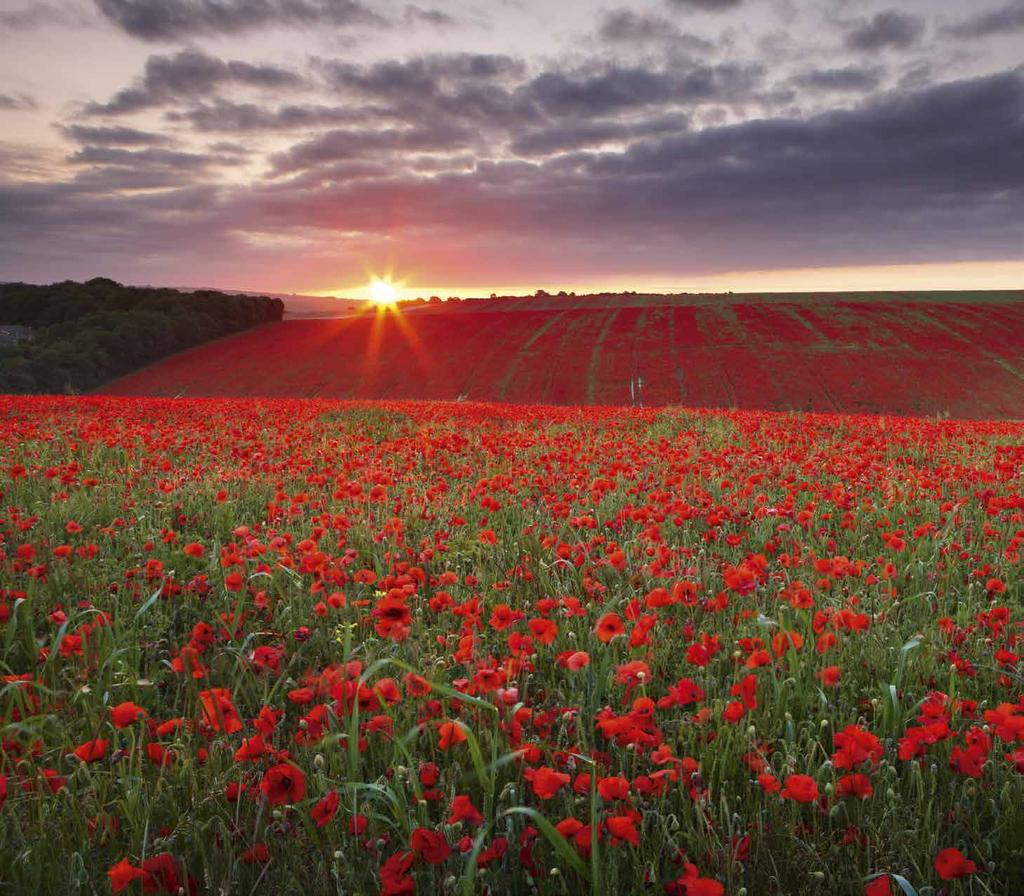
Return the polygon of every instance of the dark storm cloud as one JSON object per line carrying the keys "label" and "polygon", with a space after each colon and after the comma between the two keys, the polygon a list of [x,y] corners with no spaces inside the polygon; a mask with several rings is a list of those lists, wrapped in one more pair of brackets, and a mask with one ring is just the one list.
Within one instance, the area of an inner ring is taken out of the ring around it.
{"label": "dark storm cloud", "polygon": [[851,49],[866,51],[875,51],[886,48],[906,48],[917,42],[924,33],[924,21],[918,17],[901,13],[894,10],[886,10],[861,23],[848,32],[845,38],[846,45]]}
{"label": "dark storm cloud", "polygon": [[130,35],[147,41],[168,41],[200,35],[235,34],[276,25],[295,27],[381,24],[383,20],[366,6],[354,0],[95,0],[97,8],[107,18]]}
{"label": "dark storm cloud", "polygon": [[172,56],[154,55],[147,60],[144,75],[137,85],[120,91],[107,103],[92,103],[86,107],[86,113],[96,115],[121,115],[165,104],[177,99],[203,95],[222,85],[233,84],[265,89],[297,88],[304,83],[303,78],[294,72],[273,65],[255,65],[240,61],[225,61],[195,50],[184,50]]}
{"label": "dark storm cloud", "polygon": [[884,69],[877,67],[866,68],[853,66],[842,68],[813,70],[800,73],[792,78],[793,84],[802,89],[821,92],[838,91],[869,91],[878,87],[884,74]]}
{"label": "dark storm cloud", "polygon": [[37,104],[33,98],[26,94],[6,94],[0,93],[0,110],[18,111],[31,110],[37,108]]}
{"label": "dark storm cloud", "polygon": [[1024,29],[1024,2],[1016,2],[991,11],[976,14],[948,29],[950,33],[960,37],[974,38],[1008,33]]}
{"label": "dark storm cloud", "polygon": [[[276,230],[336,228],[349,232],[391,227],[397,208],[410,233],[420,228],[507,236],[528,227],[535,234],[569,233],[582,240],[610,239],[625,232],[672,237],[670,255],[699,246],[704,253],[750,252],[763,262],[783,251],[789,263],[809,262],[824,245],[832,262],[848,261],[869,250],[875,258],[901,250],[942,260],[951,242],[994,257],[1024,236],[1018,208],[1024,196],[1024,159],[1007,149],[1024,141],[1024,77],[1015,73],[945,84],[908,94],[891,93],[851,110],[801,118],[752,121],[722,127],[638,137],[626,150],[584,151],[527,164],[520,161],[487,162],[429,179],[369,162],[382,149],[424,150],[471,145],[474,136],[458,129],[381,134],[342,130],[298,145],[275,160],[280,172],[306,170],[302,177],[219,194],[216,203],[222,228],[244,230],[248,222],[273,221]],[[898,250],[888,243],[893,233],[902,234]],[[84,211],[89,203],[79,198],[76,206]]]}
{"label": "dark storm cloud", "polygon": [[[565,234],[582,241],[615,240],[628,231],[643,245],[667,239],[666,258],[686,257],[696,264],[758,261],[767,265],[782,252],[790,264],[809,263],[825,249],[831,262],[840,264],[870,252],[875,259],[903,252],[942,261],[951,243],[995,258],[1024,237],[1019,208],[1024,195],[1024,159],[1006,149],[1024,140],[1024,82],[1018,73],[946,84],[909,94],[890,94],[855,109],[802,118],[759,121],[640,139],[625,150],[583,151],[526,164],[520,161],[480,162],[466,173],[450,172],[428,180],[390,169],[385,176],[354,181],[315,178],[312,168],[300,189],[296,182],[248,192],[231,214],[243,220],[273,220],[277,226],[372,231],[389,225],[399,207],[405,228],[492,235],[495,240],[528,230],[537,236]],[[308,165],[338,155],[322,144],[304,148]],[[890,242],[899,233],[899,247]]]}
{"label": "dark storm cloud", "polygon": [[144,146],[155,146],[168,142],[167,138],[163,135],[126,127],[94,127],[78,124],[74,124],[60,128],[69,138],[79,143],[95,145]]}

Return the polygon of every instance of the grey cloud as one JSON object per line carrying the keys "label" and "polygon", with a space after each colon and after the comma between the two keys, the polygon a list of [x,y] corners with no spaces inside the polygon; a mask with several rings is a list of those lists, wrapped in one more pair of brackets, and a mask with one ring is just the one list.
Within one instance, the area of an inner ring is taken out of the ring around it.
{"label": "grey cloud", "polygon": [[761,78],[760,66],[720,65],[696,65],[670,71],[654,71],[638,68],[611,67],[592,73],[547,72],[538,76],[523,88],[526,94],[548,114],[600,116],[620,111],[666,104],[689,104],[713,100],[727,102],[736,99],[750,91]]}
{"label": "grey cloud", "polygon": [[286,152],[275,155],[271,160],[277,173],[293,172],[328,162],[360,159],[367,154],[429,151],[433,150],[450,151],[453,146],[462,146],[474,138],[474,132],[466,128],[444,123],[425,123],[418,126],[377,130],[357,129],[336,129],[296,145]]}
{"label": "grey cloud", "polygon": [[235,34],[275,25],[293,27],[371,25],[382,24],[383,20],[366,6],[354,0],[95,0],[96,6],[103,15],[130,35],[148,41],[167,41],[207,34]]}
{"label": "grey cloud", "polygon": [[421,23],[443,28],[455,26],[458,22],[454,17],[436,8],[425,8],[415,5],[410,5],[405,8],[404,17],[406,22],[412,24]]}
{"label": "grey cloud", "polygon": [[24,93],[16,94],[4,94],[0,93],[0,110],[17,111],[31,110],[37,108],[35,100],[30,96]]}
{"label": "grey cloud", "polygon": [[382,115],[377,111],[345,106],[307,105],[288,105],[272,108],[253,103],[238,103],[216,98],[213,102],[197,104],[184,110],[174,110],[166,113],[166,119],[175,122],[187,122],[194,130],[204,133],[244,134],[265,132],[288,131],[362,123],[378,119]]}
{"label": "grey cloud", "polygon": [[233,158],[155,148],[139,150],[131,150],[120,147],[106,146],[86,146],[71,155],[68,160],[76,164],[99,165],[112,165],[135,169],[162,168],[183,171],[196,171],[206,169],[214,165],[237,164],[237,160]]}
{"label": "grey cloud", "polygon": [[168,142],[167,138],[163,135],[126,127],[95,127],[78,124],[73,124],[60,128],[67,136],[78,143],[96,145],[143,146],[155,146]]}
{"label": "grey cloud", "polygon": [[847,33],[845,43],[851,49],[873,52],[885,48],[906,48],[917,42],[924,32],[924,24],[922,19],[893,10],[888,10],[878,13],[869,20],[863,22]]}
{"label": "grey cloud", "polygon": [[1024,29],[1024,2],[1016,2],[991,11],[979,13],[964,20],[947,30],[958,37],[974,38],[1007,33]]}
{"label": "grey cloud", "polygon": [[885,70],[877,66],[868,68],[853,66],[843,68],[811,70],[798,74],[792,78],[792,82],[800,88],[816,91],[869,91],[879,87]]}
{"label": "grey cloud", "polygon": [[[777,252],[796,234],[834,239],[833,253],[841,255],[851,234],[879,234],[882,219],[925,242],[935,237],[928,220],[939,220],[977,248],[983,233],[970,234],[966,222],[990,221],[983,238],[992,239],[992,227],[1016,220],[999,238],[1001,247],[1021,235],[1024,225],[1013,213],[1024,196],[1024,159],[1005,149],[1024,140],[1024,78],[1014,74],[943,84],[909,95],[891,94],[850,111],[828,113],[804,119],[764,120],[639,140],[624,151],[584,152],[538,164],[480,163],[470,174],[449,174],[430,182],[394,177],[356,187],[333,183],[328,190],[294,194],[286,190],[251,197],[265,214],[279,215],[284,225],[305,215],[323,218],[319,226],[374,227],[399,200],[408,226],[489,227],[511,232],[531,221],[534,228],[569,229],[594,238],[602,220],[619,232],[680,227],[699,221],[703,230],[730,244],[742,237]],[[487,214],[496,205],[503,210],[500,219]]]}
{"label": "grey cloud", "polygon": [[511,143],[509,148],[515,155],[530,157],[551,155],[609,142],[620,142],[625,143],[659,134],[685,132],[689,126],[689,117],[681,114],[670,114],[629,123],[624,123],[612,120],[599,121],[557,122],[519,134]]}
{"label": "grey cloud", "polygon": [[468,81],[491,81],[521,76],[526,69],[522,62],[506,55],[478,54],[440,54],[419,57],[403,61],[384,61],[367,67],[340,63],[327,63],[326,68],[331,82],[337,87],[379,97],[406,97],[413,95],[433,94]]}
{"label": "grey cloud", "polygon": [[667,0],[668,4],[673,7],[681,9],[696,9],[715,12],[729,10],[740,6],[743,0]]}
{"label": "grey cloud", "polygon": [[711,52],[716,48],[714,44],[695,35],[682,32],[677,25],[664,17],[648,13],[638,13],[625,8],[607,10],[599,19],[598,34],[601,39],[612,44],[642,44],[656,42],[670,43],[677,48],[694,52]]}
{"label": "grey cloud", "polygon": [[88,20],[80,9],[66,4],[59,6],[43,2],[33,2],[23,7],[0,11],[0,28],[12,31],[20,31],[52,25],[79,26],[87,24]]}
{"label": "grey cloud", "polygon": [[184,50],[172,56],[154,55],[147,60],[144,75],[136,86],[120,90],[108,103],[92,103],[86,107],[86,113],[96,115],[117,115],[130,113],[160,105],[179,98],[201,96],[222,85],[231,84],[267,89],[297,88],[304,83],[303,77],[294,72],[273,65],[255,65],[240,61],[224,61],[195,50]]}

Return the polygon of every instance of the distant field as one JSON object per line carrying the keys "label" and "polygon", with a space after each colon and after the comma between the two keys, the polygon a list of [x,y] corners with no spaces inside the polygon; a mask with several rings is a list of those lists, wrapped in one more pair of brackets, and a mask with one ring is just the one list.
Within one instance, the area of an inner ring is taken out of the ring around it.
{"label": "distant field", "polygon": [[988,418],[1024,417],[1024,292],[991,293],[910,293],[742,296],[645,296],[537,297],[413,307],[394,313],[371,310],[338,320],[296,320],[266,325],[177,355],[110,384],[104,392],[127,395],[270,396],[378,399],[455,399],[572,405],[662,405],[909,414]]}

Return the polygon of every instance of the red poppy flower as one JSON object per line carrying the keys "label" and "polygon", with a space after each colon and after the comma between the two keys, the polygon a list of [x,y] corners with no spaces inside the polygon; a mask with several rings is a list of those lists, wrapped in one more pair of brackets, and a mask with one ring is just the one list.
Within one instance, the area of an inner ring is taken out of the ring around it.
{"label": "red poppy flower", "polygon": [[339,794],[335,791],[331,791],[319,800],[311,811],[311,817],[318,827],[323,827],[331,821],[335,816],[338,810],[340,802]]}
{"label": "red poppy flower", "polygon": [[819,793],[817,784],[813,777],[801,774],[794,774],[787,777],[784,788],[781,792],[782,798],[801,803],[809,803],[818,799]]}
{"label": "red poppy flower", "polygon": [[148,858],[143,861],[141,867],[143,874],[143,892],[147,894],[164,894],[164,896],[176,896],[183,891],[190,896],[194,896],[198,890],[197,882],[192,875],[188,875],[187,881],[183,882],[179,873],[176,859],[170,853],[161,853]]}
{"label": "red poppy flower", "polygon": [[883,874],[866,885],[864,893],[864,896],[893,896],[890,882],[888,874]]}
{"label": "red poppy flower", "polygon": [[230,734],[240,731],[243,727],[242,721],[232,701],[232,696],[230,690],[223,688],[213,688],[199,692],[199,696],[201,703],[204,722],[217,731]]}
{"label": "red poppy flower", "polygon": [[128,727],[138,720],[147,716],[145,709],[136,705],[135,703],[128,701],[119,704],[111,709],[111,715],[112,723],[116,729],[121,729]]}
{"label": "red poppy flower", "polygon": [[482,824],[484,820],[482,815],[473,804],[469,796],[465,795],[455,795],[452,800],[450,814],[446,823],[452,825],[464,820],[475,826]]}
{"label": "red poppy flower", "polygon": [[109,745],[109,741],[104,739],[97,739],[80,744],[74,751],[74,755],[87,764],[102,760],[105,756]]}
{"label": "red poppy flower", "polygon": [[553,798],[561,788],[568,784],[570,780],[570,776],[547,766],[542,766],[528,775],[533,791],[540,799],[545,800]]}
{"label": "red poppy flower", "polygon": [[861,799],[865,799],[871,796],[874,791],[871,781],[865,774],[851,774],[842,777],[837,781],[836,792],[839,797],[855,797]]}
{"label": "red poppy flower", "polygon": [[260,790],[270,805],[292,804],[301,800],[305,795],[306,785],[304,773],[297,767],[289,763],[280,763],[269,768],[265,773],[260,784]]}
{"label": "red poppy flower", "polygon": [[640,842],[639,832],[636,827],[636,818],[631,815],[610,816],[606,821],[606,825],[608,830],[615,839],[625,841],[637,847]]}
{"label": "red poppy flower", "polygon": [[618,777],[609,777],[601,778],[598,782],[597,788],[598,792],[603,799],[607,801],[629,799],[629,781],[625,778],[620,776]]}
{"label": "red poppy flower", "polygon": [[439,736],[439,748],[445,751],[458,744],[465,742],[468,739],[466,733],[458,723],[451,721],[445,721],[440,724],[438,728]]}
{"label": "red poppy flower", "polygon": [[145,877],[145,872],[140,868],[131,865],[127,858],[123,858],[108,870],[107,874],[111,882],[112,893],[116,894],[127,888],[134,880]]}
{"label": "red poppy flower", "polygon": [[955,848],[945,848],[939,852],[934,861],[934,866],[940,878],[945,881],[952,880],[972,874],[978,870],[974,862],[966,858],[960,850]]}
{"label": "red poppy flower", "polygon": [[452,852],[451,848],[442,834],[426,828],[419,827],[413,830],[410,842],[410,846],[414,852],[430,864],[442,864]]}

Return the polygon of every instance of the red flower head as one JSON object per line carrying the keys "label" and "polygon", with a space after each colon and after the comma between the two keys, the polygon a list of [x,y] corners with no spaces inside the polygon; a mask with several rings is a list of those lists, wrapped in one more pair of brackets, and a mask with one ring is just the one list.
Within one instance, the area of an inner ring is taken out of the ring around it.
{"label": "red flower head", "polygon": [[607,643],[617,636],[622,635],[625,631],[625,626],[620,616],[615,613],[606,613],[599,618],[596,624],[595,631],[596,635],[601,642]]}
{"label": "red flower head", "polygon": [[442,864],[452,852],[451,848],[442,834],[429,829],[420,827],[413,830],[410,845],[414,852],[430,864]]}
{"label": "red flower head", "polygon": [[145,873],[141,868],[133,867],[127,858],[124,858],[109,869],[107,874],[110,879],[112,892],[114,895],[127,888],[134,880],[145,877]]}
{"label": "red flower head", "polygon": [[465,795],[457,795],[452,799],[451,808],[451,814],[445,823],[453,825],[461,821],[466,821],[475,826],[483,823],[483,817],[473,804],[469,796]]}
{"label": "red flower head", "polygon": [[978,870],[974,862],[966,858],[962,852],[955,848],[947,848],[940,851],[934,862],[934,866],[940,878],[945,881],[952,880],[972,874]]}
{"label": "red flower head", "polygon": [[215,730],[230,734],[240,731],[243,727],[242,721],[232,701],[232,696],[230,690],[223,688],[213,688],[199,692],[199,697],[202,705],[203,721]]}
{"label": "red flower head", "polygon": [[793,774],[786,779],[784,788],[781,792],[782,798],[801,803],[811,803],[818,799],[819,793],[817,783],[812,777],[801,774]]}
{"label": "red flower head", "polygon": [[86,764],[102,760],[105,756],[109,745],[109,741],[102,739],[96,739],[82,744],[74,750],[74,755]]}
{"label": "red flower head", "polygon": [[147,713],[144,709],[129,701],[121,703],[111,709],[111,715],[112,723],[116,729],[121,729],[128,727],[138,720],[146,717]]}
{"label": "red flower head", "polygon": [[892,890],[888,874],[883,874],[869,883],[865,886],[864,896],[892,896]]}
{"label": "red flower head", "polygon": [[273,766],[266,771],[260,784],[260,790],[270,805],[292,804],[301,800],[305,796],[306,786],[304,773],[297,767],[289,763],[280,763]]}
{"label": "red flower head", "polygon": [[323,827],[331,821],[335,816],[339,808],[340,798],[336,791],[331,791],[317,802],[317,803],[311,811],[311,816],[318,827]]}
{"label": "red flower head", "polygon": [[567,774],[558,772],[553,768],[546,766],[542,767],[532,771],[532,775],[528,774],[534,792],[540,799],[545,800],[553,798],[561,788],[569,783],[571,777]]}
{"label": "red flower head", "polygon": [[465,742],[468,739],[466,733],[458,723],[451,721],[445,721],[440,724],[438,729],[439,733],[439,747],[443,750],[448,750],[454,745]]}

